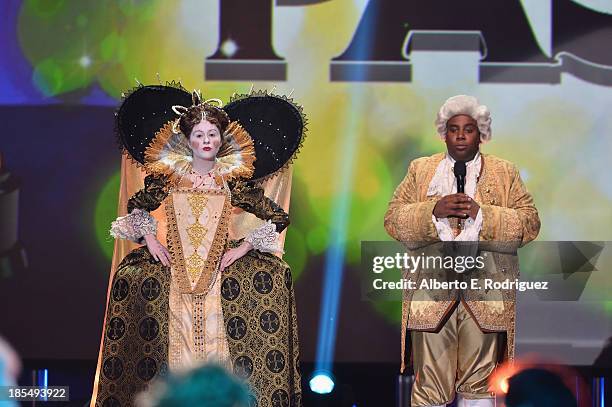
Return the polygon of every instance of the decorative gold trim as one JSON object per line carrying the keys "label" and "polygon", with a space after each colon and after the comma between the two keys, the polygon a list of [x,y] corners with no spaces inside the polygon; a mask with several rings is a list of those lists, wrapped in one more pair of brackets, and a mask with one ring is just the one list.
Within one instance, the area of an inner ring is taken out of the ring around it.
{"label": "decorative gold trim", "polygon": [[172,133],[172,121],[169,121],[156,133],[153,139],[145,151],[145,162],[144,166],[147,173],[159,175],[166,177],[171,185],[177,184],[180,179],[192,170],[192,166],[191,162],[192,158],[192,153],[186,138],[181,134]]}
{"label": "decorative gold trim", "polygon": [[178,285],[176,281],[171,281],[171,285],[169,295],[169,303],[168,322],[169,326],[168,353],[168,361],[170,370],[176,370],[180,368],[183,354],[181,339],[181,328],[182,322],[181,318],[182,308],[181,294]]}
{"label": "decorative gold trim", "polygon": [[186,288],[189,287],[189,283],[184,272],[180,272],[185,270],[184,256],[180,239],[176,217],[174,210],[174,198],[172,192],[170,192],[166,201],[165,207],[167,223],[167,247],[170,253],[172,262],[172,268],[178,270],[176,277],[180,293],[190,293],[192,291]]}
{"label": "decorative gold trim", "polygon": [[[122,142],[117,120],[115,120],[115,130],[116,140],[120,149],[122,153],[126,155],[129,160],[139,168],[145,169],[145,166],[133,157],[131,155],[125,147]],[[115,111],[115,116],[118,116],[119,111],[125,100],[133,93],[139,89],[146,86],[137,80],[138,86],[133,87],[121,93],[121,102]],[[177,81],[173,80],[171,81],[167,81],[163,85],[159,79],[159,85],[170,87],[187,92],[188,93],[187,89],[183,87],[181,81]]]}
{"label": "decorative gold trim", "polygon": [[218,185],[222,185],[223,179],[230,181],[239,178],[250,179],[254,172],[254,161],[256,160],[254,144],[248,132],[237,122],[231,122],[228,126],[223,135],[224,143],[219,151],[217,155],[217,160],[218,170],[215,175],[215,179]]}
{"label": "decorative gold trim", "polygon": [[[201,244],[205,236],[209,229],[198,222],[186,227],[186,231],[189,238],[193,247],[196,248]],[[196,219],[200,218],[198,216]]]}
{"label": "decorative gold trim", "polygon": [[205,208],[208,202],[208,196],[202,196],[199,194],[193,194],[195,195],[190,195],[187,199],[190,206],[195,219],[199,219]]}
{"label": "decorative gold trim", "polygon": [[205,304],[206,298],[206,294],[195,294],[193,297],[193,335],[195,356],[198,361],[206,361],[206,309]]}
{"label": "decorative gold trim", "polygon": [[185,258],[185,267],[190,278],[191,285],[193,284],[200,275],[201,270],[205,267],[205,259],[200,256],[195,250],[189,257]]}
{"label": "decorative gold trim", "polygon": [[[165,207],[167,219],[167,242],[169,251],[171,255],[173,268],[177,271],[176,278],[179,290],[183,294],[207,294],[216,274],[221,257],[223,255],[228,237],[229,219],[231,212],[231,204],[226,190],[206,190],[178,189],[170,193]],[[174,209],[174,200],[173,193],[180,192],[193,194],[214,195],[225,195],[225,199],[213,240],[206,259],[204,267],[199,279],[193,289],[190,281],[179,234],[176,216]]]}
{"label": "decorative gold trim", "polygon": [[266,90],[253,91],[253,89],[247,94],[238,94],[234,93],[230,99],[230,103],[235,101],[252,97],[265,97],[270,96],[282,99],[293,105],[299,114],[302,120],[302,127],[299,144],[292,156],[287,161],[283,166],[276,171],[264,177],[257,179],[258,182],[263,182],[280,174],[291,165],[297,156],[301,149],[304,141],[306,137],[308,120],[303,110],[303,106],[296,103],[292,97],[284,95],[275,94]]}
{"label": "decorative gold trim", "polygon": [[[184,135],[175,133],[172,129],[173,125],[171,120],[163,126],[155,135],[149,146],[145,149],[145,162],[144,166],[147,173],[160,175],[168,178],[171,185],[177,185],[182,178],[193,170],[192,163],[192,152]],[[223,135],[223,144],[217,155],[214,178],[218,186],[223,185],[223,180],[228,181],[240,178],[249,179],[254,173],[255,150],[253,142],[247,131],[237,122],[231,122]]]}

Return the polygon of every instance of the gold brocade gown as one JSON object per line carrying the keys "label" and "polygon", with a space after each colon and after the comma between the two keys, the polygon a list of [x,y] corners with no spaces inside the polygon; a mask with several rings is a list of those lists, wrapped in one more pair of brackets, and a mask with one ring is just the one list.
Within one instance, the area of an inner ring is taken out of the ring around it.
{"label": "gold brocade gown", "polygon": [[218,185],[213,178],[190,173],[173,186],[162,176],[148,176],[145,180],[145,188],[134,195],[128,203],[128,213],[137,210],[150,212],[163,204],[165,208],[168,247],[172,260],[172,267],[166,267],[152,258],[146,247],[138,248],[125,257],[114,276],[107,311],[101,361],[96,378],[92,406],[110,407],[132,405],[134,396],[145,389],[157,377],[209,361],[221,363],[248,382],[258,406],[301,406],[301,396],[296,313],[290,268],[284,261],[270,253],[253,250],[224,270],[218,270],[221,258],[228,248],[239,244],[227,234],[233,207],[238,207],[270,222],[279,233],[289,224],[288,215],[275,203],[264,195],[261,187],[243,182]]}

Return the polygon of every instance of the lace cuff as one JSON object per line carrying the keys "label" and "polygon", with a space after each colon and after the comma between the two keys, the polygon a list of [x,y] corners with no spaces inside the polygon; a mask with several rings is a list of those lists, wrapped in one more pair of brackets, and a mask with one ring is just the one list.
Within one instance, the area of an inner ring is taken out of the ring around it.
{"label": "lace cuff", "polygon": [[464,228],[462,232],[454,240],[461,241],[479,241],[480,232],[482,228],[483,219],[482,215],[482,211],[480,208],[474,220],[470,218],[466,219]]}
{"label": "lace cuff", "polygon": [[254,249],[263,252],[273,253],[278,252],[283,253],[279,246],[279,234],[276,230],[276,226],[269,219],[266,223],[250,232],[245,238],[246,241],[252,244]]}
{"label": "lace cuff", "polygon": [[157,226],[157,221],[146,211],[137,208],[127,215],[122,217],[118,217],[111,225],[110,235],[117,238],[127,239],[138,243],[142,238],[144,236],[148,234],[156,234]]}
{"label": "lace cuff", "polygon": [[479,210],[475,219],[467,218],[465,221],[463,229],[459,235],[455,237],[447,217],[439,220],[432,214],[432,221],[436,228],[439,237],[441,241],[478,241],[483,221],[481,208]]}
{"label": "lace cuff", "polygon": [[444,218],[439,220],[432,214],[432,221],[435,227],[439,237],[441,241],[450,241],[454,240],[454,235],[448,219]]}

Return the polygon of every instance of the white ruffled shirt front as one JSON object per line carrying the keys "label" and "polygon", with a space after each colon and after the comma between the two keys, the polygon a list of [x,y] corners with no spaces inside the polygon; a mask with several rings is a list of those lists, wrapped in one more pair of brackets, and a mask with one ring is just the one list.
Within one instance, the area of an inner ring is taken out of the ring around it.
{"label": "white ruffled shirt front", "polygon": [[[437,219],[432,213],[432,219],[439,237],[443,241],[478,241],[483,221],[482,216],[482,212],[479,208],[476,219],[468,218],[464,222],[462,230],[456,237],[454,234],[448,218]],[[427,196],[436,196],[443,197],[457,192],[457,184],[453,169],[455,161],[448,153],[446,157],[439,163],[428,187]],[[481,169],[482,162],[480,153],[477,153],[473,160],[466,163],[465,193],[474,200],[478,179]]]}

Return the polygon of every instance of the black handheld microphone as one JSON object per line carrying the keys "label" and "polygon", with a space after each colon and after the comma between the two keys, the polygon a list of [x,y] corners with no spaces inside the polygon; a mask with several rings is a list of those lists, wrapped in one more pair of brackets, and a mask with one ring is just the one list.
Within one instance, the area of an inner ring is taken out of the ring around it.
{"label": "black handheld microphone", "polygon": [[464,193],[465,182],[466,170],[466,165],[464,161],[456,161],[454,165],[453,171],[457,181],[457,193]]}

